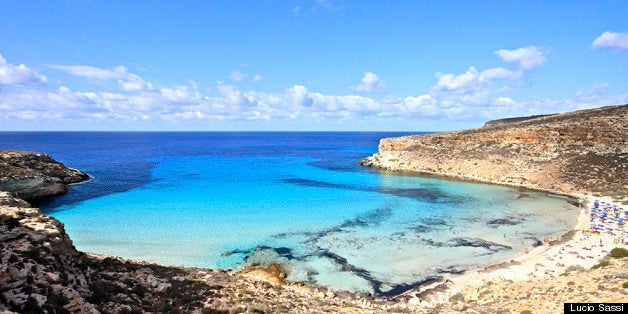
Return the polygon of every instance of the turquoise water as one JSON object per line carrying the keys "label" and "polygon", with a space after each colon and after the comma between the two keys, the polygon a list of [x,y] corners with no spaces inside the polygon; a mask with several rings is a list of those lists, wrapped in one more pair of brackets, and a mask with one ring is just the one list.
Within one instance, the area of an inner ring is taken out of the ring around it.
{"label": "turquoise water", "polygon": [[377,140],[382,134],[360,133],[246,133],[87,134],[67,134],[65,140],[56,142],[41,134],[27,142],[45,151],[56,149],[65,163],[94,175],[93,181],[73,188],[69,194],[44,206],[45,210],[62,222],[79,250],[162,264],[234,269],[253,263],[278,262],[287,268],[290,279],[346,290],[392,295],[453,273],[501,261],[539,243],[539,239],[568,231],[575,222],[577,208],[565,197],[492,185],[467,183],[414,176],[388,175],[356,165],[358,160],[376,151]]}
{"label": "turquoise water", "polygon": [[244,263],[278,261],[290,269],[290,279],[308,281],[337,289],[373,292],[373,280],[384,283],[378,289],[383,293],[398,285],[406,285],[504,259],[531,246],[546,235],[564,232],[574,223],[573,206],[562,198],[500,187],[423,178],[332,171],[308,165],[311,159],[290,157],[198,157],[156,159],[151,182],[143,187],[60,207],[54,216],[63,222],[80,250],[107,254],[171,265],[230,268],[237,268]]}

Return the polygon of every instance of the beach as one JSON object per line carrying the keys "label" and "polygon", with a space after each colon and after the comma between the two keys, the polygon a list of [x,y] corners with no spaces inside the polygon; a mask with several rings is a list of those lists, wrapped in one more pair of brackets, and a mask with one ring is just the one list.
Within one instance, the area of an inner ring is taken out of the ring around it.
{"label": "beach", "polygon": [[[583,203],[572,231],[549,239],[545,239],[542,245],[519,253],[510,260],[469,271],[461,275],[450,276],[441,283],[422,289],[421,299],[416,296],[409,299],[407,304],[427,308],[440,308],[444,304],[455,307],[455,298],[464,300],[466,304],[472,304],[497,306],[511,310],[523,310],[524,305],[536,309],[545,309],[549,312],[561,311],[563,302],[621,302],[626,300],[626,293],[620,282],[606,281],[610,286],[606,295],[599,295],[603,283],[595,281],[595,275],[591,268],[598,264],[616,247],[627,248],[628,230],[625,221],[628,216],[628,208],[608,197],[595,197],[587,195],[577,195]],[[550,294],[544,297],[542,292],[533,303],[531,296],[517,301],[512,295],[532,295],[536,289],[551,290],[560,287],[567,289],[562,294],[562,302],[554,295]],[[626,267],[626,260],[611,260],[616,267]],[[576,283],[582,287],[569,291],[569,286]],[[490,290],[492,293],[482,295],[481,290]],[[587,283],[593,292],[586,294]],[[613,284],[618,287],[613,293]],[[505,298],[500,300],[500,295]]]}

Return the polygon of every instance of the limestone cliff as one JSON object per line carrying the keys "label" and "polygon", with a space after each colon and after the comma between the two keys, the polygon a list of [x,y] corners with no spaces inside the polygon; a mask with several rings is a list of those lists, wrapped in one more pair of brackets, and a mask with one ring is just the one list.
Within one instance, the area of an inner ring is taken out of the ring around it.
{"label": "limestone cliff", "polygon": [[620,105],[560,114],[498,120],[486,123],[482,128],[433,134],[409,136],[381,139],[378,153],[361,161],[363,165],[391,171],[410,172],[445,176],[569,193],[597,193],[624,200],[628,198],[628,105]]}

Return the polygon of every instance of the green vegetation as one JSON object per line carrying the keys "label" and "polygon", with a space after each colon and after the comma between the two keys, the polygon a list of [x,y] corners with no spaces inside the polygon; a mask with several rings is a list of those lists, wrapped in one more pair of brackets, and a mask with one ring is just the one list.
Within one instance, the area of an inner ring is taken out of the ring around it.
{"label": "green vegetation", "polygon": [[627,288],[628,290],[628,281],[627,281],[623,283],[622,286],[623,288]]}
{"label": "green vegetation", "polygon": [[622,248],[616,247],[618,248],[614,248],[610,251],[610,255],[615,258],[621,258],[628,257],[628,250],[624,248]]}
{"label": "green vegetation", "polygon": [[522,314],[532,314],[532,311],[530,310],[523,310],[519,313]]}
{"label": "green vegetation", "polygon": [[608,261],[603,261],[599,263],[591,267],[593,268],[590,269],[597,269],[603,267],[609,266],[610,264],[610,262]]}

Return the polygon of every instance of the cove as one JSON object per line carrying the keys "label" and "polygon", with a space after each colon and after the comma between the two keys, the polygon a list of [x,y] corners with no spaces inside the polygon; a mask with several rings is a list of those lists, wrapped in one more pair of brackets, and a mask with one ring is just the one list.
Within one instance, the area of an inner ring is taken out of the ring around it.
{"label": "cove", "polygon": [[[417,285],[431,282],[448,273],[460,273],[469,269],[498,262],[539,243],[539,239],[568,231],[575,222],[576,207],[566,197],[499,186],[408,176],[389,175],[358,169],[333,159],[327,160],[318,154],[272,154],[272,147],[267,154],[239,154],[151,157],[148,161],[154,165],[146,184],[126,190],[51,208],[50,213],[65,224],[68,233],[79,250],[162,264],[233,269],[252,263],[278,262],[287,268],[290,280],[298,280],[335,289],[389,295],[400,293]],[[341,155],[352,148],[347,146],[328,150]]]}

